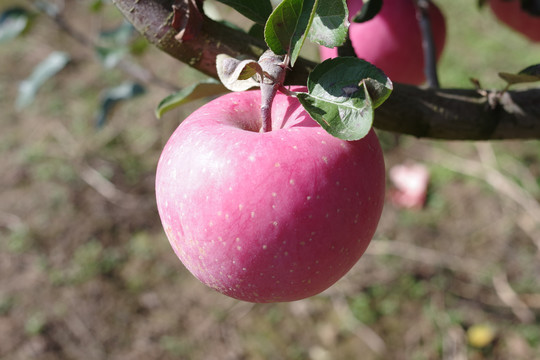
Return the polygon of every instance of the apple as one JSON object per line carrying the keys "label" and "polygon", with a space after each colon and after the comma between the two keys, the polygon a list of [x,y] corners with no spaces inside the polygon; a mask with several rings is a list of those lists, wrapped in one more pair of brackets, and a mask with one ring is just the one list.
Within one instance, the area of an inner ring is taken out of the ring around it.
{"label": "apple", "polygon": [[489,2],[491,9],[498,19],[513,29],[519,32],[535,42],[540,42],[540,16],[535,16],[526,12],[521,8],[521,4],[519,0],[510,1],[496,0],[490,0]]}
{"label": "apple", "polygon": [[278,92],[272,106],[272,131],[260,133],[260,90],[226,94],[200,107],[183,121],[168,140],[159,160],[156,177],[157,204],[163,227],[176,254],[188,270],[203,283],[228,296],[245,301],[265,303],[299,300],[322,292],[348,272],[365,251],[376,229],[383,207],[385,187],[385,170],[383,156],[378,140],[373,130],[361,140],[348,142],[331,136],[314,121],[295,98]]}
{"label": "apple", "polygon": [[[354,49],[357,56],[373,64],[381,69],[395,82],[406,83],[414,85],[419,85],[425,82],[423,49],[422,44],[422,35],[416,15],[416,11],[413,0],[384,0],[382,8],[374,18],[364,23],[351,23],[349,30],[349,35]],[[430,3],[429,12],[437,59],[441,56],[445,44],[446,32],[445,19],[438,7]],[[363,0],[348,0],[349,13],[351,18],[362,8]],[[337,48],[320,47],[320,55],[322,60],[338,56]]]}

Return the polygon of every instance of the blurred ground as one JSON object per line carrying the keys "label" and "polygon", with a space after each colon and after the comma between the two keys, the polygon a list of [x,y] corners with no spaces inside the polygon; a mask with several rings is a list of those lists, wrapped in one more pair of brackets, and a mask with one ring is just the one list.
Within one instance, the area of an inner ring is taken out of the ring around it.
{"label": "blurred ground", "polygon": [[[161,148],[181,118],[201,104],[190,104],[157,120],[152,111],[169,90],[150,85],[143,97],[118,105],[104,128],[97,130],[94,122],[103,89],[119,84],[130,77],[119,69],[104,71],[92,52],[66,35],[43,16],[27,37],[0,45],[0,155],[0,359],[316,359],[540,359],[540,181],[540,148],[537,142],[434,142],[379,132],[388,166],[413,160],[429,166],[431,180],[426,207],[420,210],[402,210],[387,202],[377,234],[367,253],[346,277],[320,296],[292,303],[256,305],[232,300],[201,285],[183,267],[173,253],[160,226],[154,198],[154,171]],[[503,87],[496,71],[517,71],[540,60],[540,47],[497,25],[487,10],[477,12],[474,1],[439,2],[448,19],[449,43],[440,66],[442,86],[470,86],[467,79],[473,75],[487,87]],[[35,103],[19,112],[13,106],[18,84],[53,50],[68,51],[75,60],[42,88]],[[69,23],[90,35],[122,21],[110,4],[100,16],[87,11],[88,2],[66,2]],[[157,76],[181,86],[189,83],[197,74],[151,48],[137,62],[149,67]]]}

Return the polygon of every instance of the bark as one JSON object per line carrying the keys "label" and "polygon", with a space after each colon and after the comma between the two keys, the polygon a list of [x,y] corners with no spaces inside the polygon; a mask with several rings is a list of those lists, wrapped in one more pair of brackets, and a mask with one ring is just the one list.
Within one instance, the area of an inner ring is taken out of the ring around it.
{"label": "bark", "polygon": [[[402,84],[394,84],[394,91],[388,100],[376,110],[374,126],[380,129],[420,137],[450,140],[540,139],[540,89],[499,92],[480,92],[473,89],[428,89]],[[224,53],[234,57],[246,56],[256,59],[266,50],[265,43],[240,31],[204,17],[201,25],[193,39],[181,41],[174,39],[178,31],[171,26],[174,0],[112,0],[124,15],[149,41],[168,54],[207,75],[217,79],[215,61],[217,54]],[[292,70],[288,73],[286,84],[305,84],[308,75],[316,64],[304,59],[299,59]]]}

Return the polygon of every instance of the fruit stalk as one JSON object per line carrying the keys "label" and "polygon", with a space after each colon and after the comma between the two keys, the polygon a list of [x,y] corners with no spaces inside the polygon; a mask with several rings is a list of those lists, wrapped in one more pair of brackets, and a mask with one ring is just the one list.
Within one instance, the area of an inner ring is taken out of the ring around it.
{"label": "fruit stalk", "polygon": [[278,90],[283,87],[287,68],[288,68],[289,57],[286,55],[277,55],[270,50],[268,50],[263,53],[259,59],[259,63],[263,71],[263,76],[261,76],[261,116],[262,124],[260,132],[267,132],[272,131],[272,125],[271,110],[273,100]]}
{"label": "fruit stalk", "polygon": [[416,0],[416,11],[422,35],[422,45],[425,65],[424,72],[426,76],[427,83],[430,88],[436,89],[440,87],[437,71],[437,57],[430,16],[429,15],[429,0]]}

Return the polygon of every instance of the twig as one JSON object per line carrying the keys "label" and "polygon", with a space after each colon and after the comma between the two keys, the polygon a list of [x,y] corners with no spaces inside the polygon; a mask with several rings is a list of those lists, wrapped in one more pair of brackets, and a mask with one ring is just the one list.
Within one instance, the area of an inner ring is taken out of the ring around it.
{"label": "twig", "polygon": [[340,318],[345,328],[353,333],[360,339],[375,353],[381,357],[387,350],[384,340],[373,330],[358,320],[353,314],[345,300],[342,296],[336,295],[331,298],[334,309]]}
{"label": "twig", "polygon": [[428,87],[436,89],[440,87],[437,71],[436,55],[436,51],[429,11],[430,2],[427,0],[416,0],[416,12],[422,35],[422,44],[424,55],[424,71],[426,76]]}
{"label": "twig", "polygon": [[410,260],[430,265],[429,266],[446,268],[456,272],[465,274],[471,277],[475,277],[482,273],[483,266],[480,262],[470,259],[466,259],[462,257],[411,244],[398,241],[380,240],[376,240],[371,242],[365,254],[374,255],[392,255],[401,257]]}
{"label": "twig", "polygon": [[132,195],[119,190],[116,186],[95,169],[88,164],[84,160],[80,160],[78,154],[82,153],[81,146],[66,128],[60,122],[56,122],[53,134],[60,144],[63,145],[63,149],[74,163],[74,167],[76,168],[81,179],[107,200],[115,205],[130,209],[134,208],[137,204],[136,198]]}
{"label": "twig", "polygon": [[[440,149],[432,148],[429,156],[430,160],[437,164],[453,171],[477,178],[485,181],[496,190],[498,194],[504,195],[516,203],[524,210],[523,214],[527,216],[527,220],[518,221],[517,223],[521,228],[530,238],[536,246],[540,256],[540,232],[539,228],[540,220],[540,205],[530,193],[488,163],[463,158],[446,151]],[[489,156],[484,153],[483,157]]]}
{"label": "twig", "polygon": [[508,281],[506,273],[501,273],[492,277],[492,282],[496,293],[500,299],[503,303],[510,307],[515,316],[523,323],[530,323],[534,322],[535,318],[534,314],[526,304],[522,301],[511,287]]}

